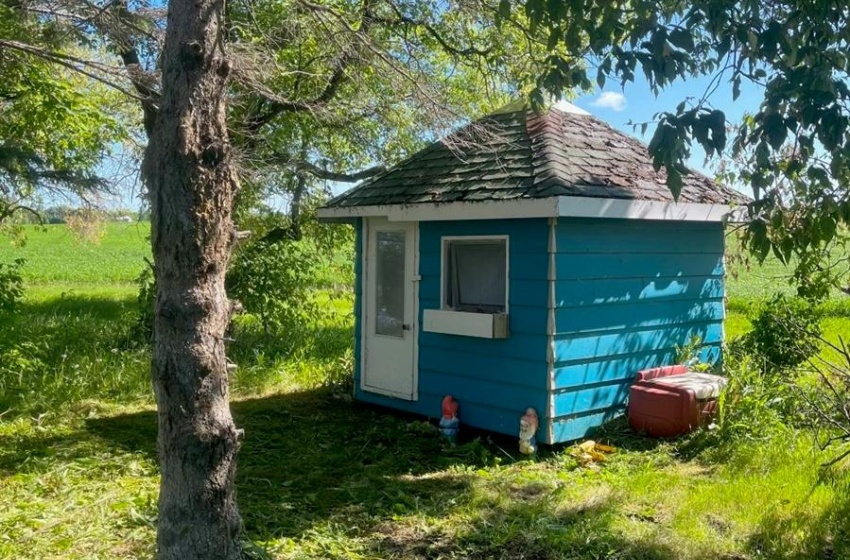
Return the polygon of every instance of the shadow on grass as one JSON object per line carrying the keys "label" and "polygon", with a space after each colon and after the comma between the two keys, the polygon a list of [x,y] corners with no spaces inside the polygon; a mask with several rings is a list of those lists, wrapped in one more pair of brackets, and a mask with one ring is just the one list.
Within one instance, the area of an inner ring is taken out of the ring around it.
{"label": "shadow on grass", "polygon": [[387,523],[370,535],[369,551],[377,558],[421,559],[430,558],[463,558],[471,560],[561,560],[565,558],[641,560],[676,560],[677,554],[664,544],[648,540],[624,538],[611,528],[615,511],[607,505],[575,513],[547,518],[547,525],[539,524],[541,505],[518,504],[492,511],[463,531],[450,538],[441,533],[413,531]]}
{"label": "shadow on grass", "polygon": [[[443,478],[411,485],[409,481],[421,474],[445,469],[453,465],[482,466],[492,459],[492,454],[479,443],[450,447],[442,442],[431,426],[422,421],[411,421],[329,396],[323,389],[234,402],[231,406],[237,425],[246,431],[239,459],[238,488],[240,505],[247,529],[253,537],[264,539],[295,536],[330,516],[345,510],[356,510],[358,514],[379,515],[390,511],[401,513],[426,500],[439,488],[442,492],[461,491],[465,484],[463,476]],[[156,454],[156,419],[153,411],[88,421],[89,431],[130,451],[140,451],[151,456]]]}
{"label": "shadow on grass", "polygon": [[128,311],[136,308],[137,303],[135,296],[98,296],[78,294],[71,292],[57,297],[53,297],[37,301],[24,301],[19,304],[21,316],[80,315],[88,315],[96,320],[117,320],[122,318]]}
{"label": "shadow on grass", "polygon": [[559,512],[548,506],[548,496],[542,495],[533,497],[513,497],[510,501],[483,509],[483,513],[448,540],[441,534],[410,533],[388,524],[381,528],[382,536],[373,540],[371,551],[379,558],[463,558],[475,560],[496,559],[559,560],[564,558],[642,560],[675,560],[677,554],[664,543],[642,538],[627,538],[614,528],[617,516],[616,501],[607,496],[579,502]]}
{"label": "shadow on grass", "polygon": [[[626,415],[622,415],[604,424],[593,434],[592,438],[613,446],[624,451],[640,453],[651,453],[663,450],[671,456],[683,461],[695,461],[706,462],[707,452],[712,451],[716,452],[719,445],[724,444],[715,435],[706,429],[702,428],[685,435],[667,438],[650,437],[644,433],[635,432],[630,426]],[[730,445],[735,442],[725,442]]]}
{"label": "shadow on grass", "polygon": [[[31,301],[22,302],[17,313],[6,318],[4,327],[0,333],[0,350],[5,344],[10,346],[23,341],[37,341],[52,352],[50,358],[64,358],[63,354],[67,349],[76,350],[81,354],[99,347],[110,348],[118,344],[125,345],[128,341],[130,327],[135,320],[136,301],[130,297],[87,296],[70,294],[35,302]],[[55,367],[59,364],[47,364]]]}
{"label": "shadow on grass", "polygon": [[617,448],[624,451],[642,453],[654,452],[662,449],[680,459],[690,460],[698,457],[705,448],[711,445],[711,441],[704,437],[705,430],[697,430],[689,434],[672,437],[652,437],[643,432],[637,432],[630,426],[627,411],[623,410],[621,414],[606,422],[587,435],[586,439],[591,439]]}
{"label": "shadow on grass", "polygon": [[[384,558],[502,558],[551,559],[568,557],[667,560],[675,556],[661,543],[629,542],[612,528],[613,506],[604,499],[580,504],[559,512],[545,489],[536,490],[533,481],[507,500],[483,496],[477,484],[488,477],[479,474],[481,468],[514,461],[500,450],[508,440],[483,443],[478,437],[455,445],[445,444],[429,423],[331,397],[325,390],[315,390],[232,403],[236,423],[247,432],[239,457],[238,496],[248,538],[261,543],[290,539],[309,548],[328,538],[355,542],[365,553]],[[88,431],[128,451],[155,455],[156,417],[151,412],[87,421]],[[460,527],[423,528],[422,519],[439,520],[454,515],[463,520]],[[315,553],[315,557],[345,557],[345,553],[324,552]]]}
{"label": "shadow on grass", "polygon": [[0,436],[0,476],[9,477],[19,474],[35,472],[43,472],[54,468],[59,463],[69,463],[90,456],[92,451],[90,446],[80,445],[80,437],[75,432],[59,436],[55,435],[43,436],[39,435],[27,437],[10,437]]}

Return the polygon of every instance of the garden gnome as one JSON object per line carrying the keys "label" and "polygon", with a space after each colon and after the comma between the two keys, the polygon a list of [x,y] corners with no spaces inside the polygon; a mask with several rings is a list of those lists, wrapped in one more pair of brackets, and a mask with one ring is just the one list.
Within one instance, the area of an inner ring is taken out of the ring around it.
{"label": "garden gnome", "polygon": [[459,430],[459,420],[458,415],[459,403],[450,395],[446,395],[442,402],[442,416],[439,425],[440,431],[442,435],[451,441],[454,441]]}
{"label": "garden gnome", "polygon": [[537,450],[537,445],[535,435],[539,425],[538,416],[534,408],[529,407],[521,418],[520,422],[519,445],[519,449],[522,454],[529,455],[534,454]]}

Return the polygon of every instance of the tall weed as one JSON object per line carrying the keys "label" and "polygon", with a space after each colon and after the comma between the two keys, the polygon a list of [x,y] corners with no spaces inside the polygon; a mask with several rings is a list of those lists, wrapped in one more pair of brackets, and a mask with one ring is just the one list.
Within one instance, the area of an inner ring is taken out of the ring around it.
{"label": "tall weed", "polygon": [[150,393],[149,370],[149,350],[142,348],[133,349],[127,345],[133,314],[126,310],[106,315],[84,308],[82,303],[64,304],[81,306],[75,311],[60,311],[32,307],[6,323],[0,335],[0,411],[12,410],[14,414],[37,413],[88,399],[108,400],[127,403],[149,398]]}
{"label": "tall weed", "polygon": [[10,313],[16,310],[18,303],[23,296],[24,290],[21,269],[25,263],[25,259],[19,258],[9,263],[4,263],[0,262],[0,314],[6,313]]}
{"label": "tall weed", "polygon": [[787,430],[793,419],[799,402],[797,394],[789,383],[774,377],[764,375],[754,358],[747,356],[736,358],[730,357],[725,365],[725,372],[728,378],[728,385],[719,398],[719,412],[716,424],[716,435],[719,439],[730,442],[742,440],[767,440]]}
{"label": "tall weed", "polygon": [[145,259],[146,265],[142,270],[136,280],[138,288],[138,292],[136,300],[137,304],[137,317],[132,329],[131,338],[138,343],[145,344],[152,342],[153,338],[156,289],[154,266],[149,260]]}

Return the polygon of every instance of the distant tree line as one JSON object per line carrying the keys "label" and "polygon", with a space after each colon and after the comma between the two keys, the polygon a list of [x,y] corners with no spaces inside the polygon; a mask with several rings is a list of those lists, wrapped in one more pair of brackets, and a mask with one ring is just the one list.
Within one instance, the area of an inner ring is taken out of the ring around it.
{"label": "distant tree line", "polygon": [[[36,209],[36,213],[18,213],[8,219],[8,224],[22,225],[29,224],[62,224],[67,223],[68,217],[79,213],[83,208],[67,205],[57,205]],[[133,222],[150,220],[150,210],[146,208],[138,209],[116,208],[114,209],[86,209],[98,216],[98,220]]]}

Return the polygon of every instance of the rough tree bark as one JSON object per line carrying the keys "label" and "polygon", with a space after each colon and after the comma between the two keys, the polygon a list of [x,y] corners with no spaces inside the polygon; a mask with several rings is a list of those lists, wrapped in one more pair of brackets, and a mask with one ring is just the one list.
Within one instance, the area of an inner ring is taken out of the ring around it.
{"label": "rough tree bark", "polygon": [[[290,207],[290,219],[292,235],[295,240],[300,240],[302,236],[301,223],[301,216],[302,204],[307,188],[307,177],[305,169],[297,169],[295,186]],[[308,141],[303,137],[299,156],[301,161],[306,161],[309,145]]]}
{"label": "rough tree bark", "polygon": [[235,559],[241,557],[241,520],[236,503],[234,483],[239,436],[229,409],[228,375],[224,339],[233,306],[225,294],[224,279],[233,241],[232,204],[238,181],[233,166],[225,119],[225,89],[229,67],[223,45],[224,0],[170,0],[162,66],[162,91],[157,112],[148,124],[149,144],[144,157],[143,172],[152,200],[152,245],[156,271],[155,343],[152,375],[158,409],[159,451],[161,474],[157,543],[159,559]]}

